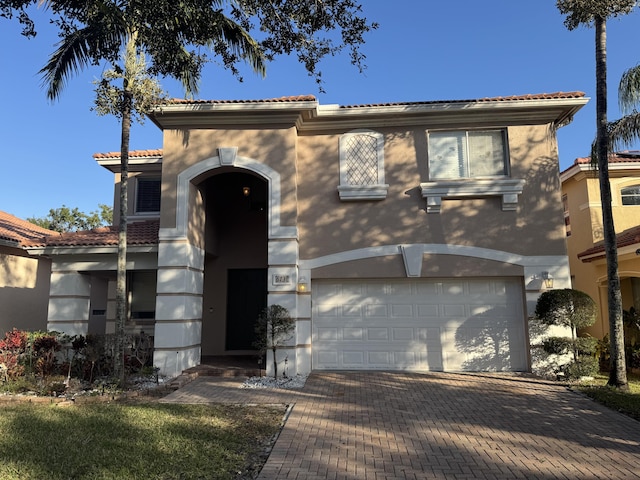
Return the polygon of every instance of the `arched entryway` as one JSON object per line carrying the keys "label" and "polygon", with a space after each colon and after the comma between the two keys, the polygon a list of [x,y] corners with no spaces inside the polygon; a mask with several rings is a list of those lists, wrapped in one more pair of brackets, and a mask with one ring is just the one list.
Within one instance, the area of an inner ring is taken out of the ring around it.
{"label": "arched entryway", "polygon": [[254,325],[259,313],[267,304],[268,235],[267,228],[267,182],[258,176],[239,169],[222,169],[198,185],[204,199],[203,206],[205,210],[205,227],[204,238],[205,248],[201,353],[203,358],[224,355],[252,355],[256,353],[253,345],[255,338]]}

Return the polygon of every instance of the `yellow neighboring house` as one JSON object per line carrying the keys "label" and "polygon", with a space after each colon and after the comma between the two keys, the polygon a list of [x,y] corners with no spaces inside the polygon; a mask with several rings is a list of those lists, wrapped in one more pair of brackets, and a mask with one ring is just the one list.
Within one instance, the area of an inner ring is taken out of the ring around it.
{"label": "yellow neighboring house", "polygon": [[[562,193],[570,268],[573,288],[586,292],[596,301],[599,307],[598,321],[587,332],[594,336],[602,339],[609,331],[608,321],[607,278],[599,181],[596,170],[591,166],[589,158],[578,158],[573,165],[561,173]],[[609,170],[612,198],[612,208],[618,247],[618,266],[621,286],[623,309],[628,311],[630,307],[640,308],[640,151],[625,151],[612,156],[609,161]]]}

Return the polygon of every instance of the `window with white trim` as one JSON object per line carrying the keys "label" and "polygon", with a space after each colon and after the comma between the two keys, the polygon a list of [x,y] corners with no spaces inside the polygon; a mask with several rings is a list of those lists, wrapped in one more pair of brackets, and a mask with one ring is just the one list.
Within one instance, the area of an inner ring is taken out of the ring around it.
{"label": "window with white trim", "polygon": [[513,211],[517,210],[519,195],[523,192],[524,179],[510,178],[507,136],[506,129],[435,131],[428,133],[428,172],[429,181],[420,183],[422,197],[427,200],[427,213],[440,213],[443,199],[458,199],[467,198],[502,197],[502,211]]}
{"label": "window with white trim", "polygon": [[505,130],[469,130],[467,131],[452,131],[430,132],[428,145],[429,161],[429,180],[446,180],[468,178],[489,178],[504,177],[508,175],[508,164]]}
{"label": "window with white trim", "polygon": [[621,189],[621,193],[622,205],[640,205],[640,185],[633,185],[635,186],[626,187]]}
{"label": "window with white trim", "polygon": [[340,184],[338,189],[341,200],[378,200],[386,198],[388,187],[385,183],[384,166],[384,136],[380,133],[367,130],[357,130],[342,135],[339,140],[340,160]]}
{"label": "window with white trim", "polygon": [[161,177],[136,177],[136,197],[135,212],[144,214],[147,213],[156,213],[160,212],[161,184]]}

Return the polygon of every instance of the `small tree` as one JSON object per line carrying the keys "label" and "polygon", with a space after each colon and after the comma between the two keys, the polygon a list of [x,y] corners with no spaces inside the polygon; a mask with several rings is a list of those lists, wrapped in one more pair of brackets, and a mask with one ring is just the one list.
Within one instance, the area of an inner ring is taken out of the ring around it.
{"label": "small tree", "polygon": [[277,348],[285,345],[288,340],[292,337],[292,333],[295,327],[295,320],[291,318],[288,309],[280,305],[275,304],[264,308],[259,315],[255,325],[256,340],[253,345],[263,354],[272,349],[274,362],[274,378],[277,378],[278,371],[276,354]]}
{"label": "small tree", "polygon": [[596,341],[594,339],[577,336],[578,330],[594,324],[596,319],[596,305],[589,295],[581,291],[573,289],[559,289],[544,292],[539,298],[536,305],[535,316],[544,324],[568,327],[571,331],[571,337],[553,337],[546,339],[543,345],[546,352],[558,354],[572,353],[572,362],[567,366],[567,370],[577,376],[584,374],[586,370],[594,370],[589,365],[595,365],[595,361],[589,362],[589,358],[594,353]]}
{"label": "small tree", "polygon": [[98,205],[99,210],[93,211],[87,214],[81,211],[76,207],[72,209],[63,205],[61,208],[51,209],[46,217],[28,217],[27,221],[47,229],[59,232],[71,232],[81,230],[88,230],[102,226],[111,225],[113,218],[113,210],[110,206],[103,204]]}

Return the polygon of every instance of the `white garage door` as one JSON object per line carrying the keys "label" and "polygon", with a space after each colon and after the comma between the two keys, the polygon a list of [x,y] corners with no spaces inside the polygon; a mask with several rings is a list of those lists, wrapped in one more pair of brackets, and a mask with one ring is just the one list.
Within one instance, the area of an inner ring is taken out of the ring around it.
{"label": "white garage door", "polygon": [[507,278],[476,278],[470,279],[372,280],[366,282],[342,280],[330,281],[319,280],[313,282],[312,297],[312,368],[321,370],[344,369],[374,369],[420,371],[522,371],[527,369],[526,339],[523,310],[523,296],[521,281]]}

